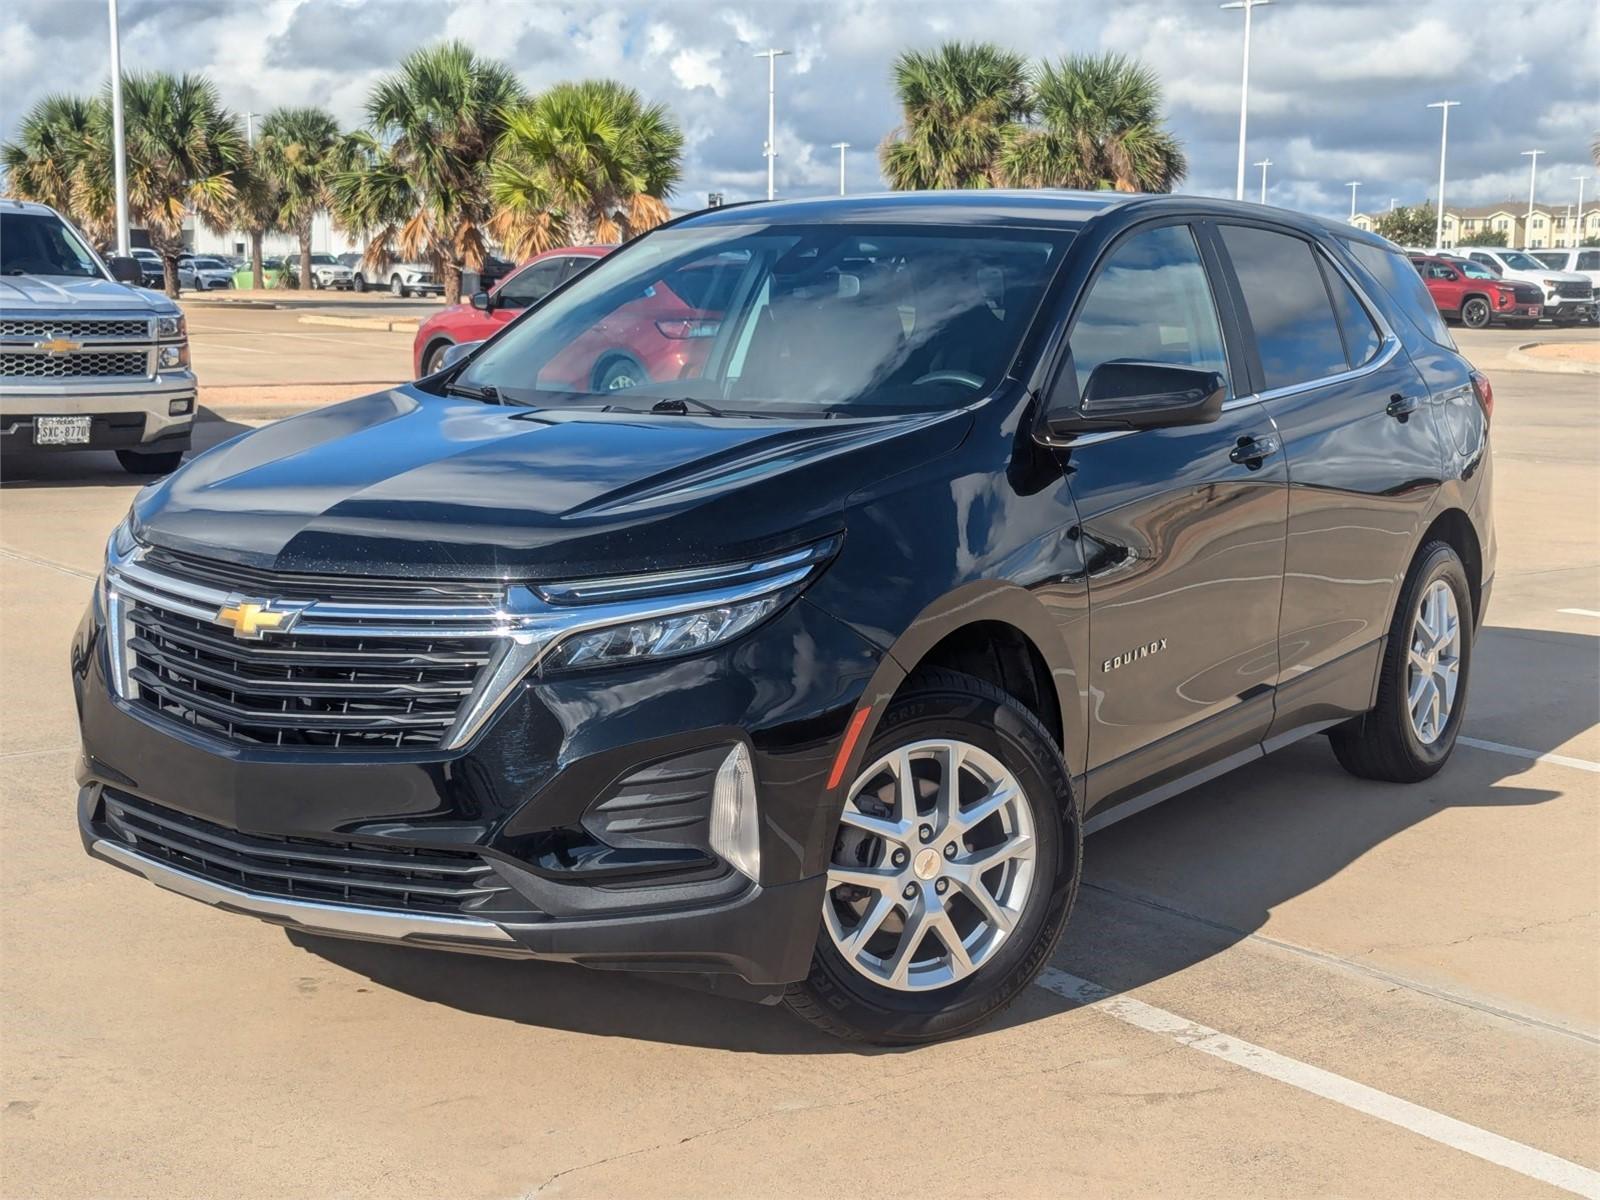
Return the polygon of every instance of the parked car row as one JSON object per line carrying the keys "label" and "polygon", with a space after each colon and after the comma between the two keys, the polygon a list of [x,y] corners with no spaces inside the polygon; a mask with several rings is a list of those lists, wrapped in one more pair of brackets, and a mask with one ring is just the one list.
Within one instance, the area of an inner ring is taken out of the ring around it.
{"label": "parked car row", "polygon": [[[1530,326],[1547,317],[1559,325],[1597,321],[1593,281],[1581,274],[1552,267],[1540,256],[1505,248],[1474,248],[1464,254],[1411,252],[1410,258],[1443,316],[1478,330],[1493,323]],[[1548,257],[1561,256],[1563,262],[1584,252],[1548,251]]]}

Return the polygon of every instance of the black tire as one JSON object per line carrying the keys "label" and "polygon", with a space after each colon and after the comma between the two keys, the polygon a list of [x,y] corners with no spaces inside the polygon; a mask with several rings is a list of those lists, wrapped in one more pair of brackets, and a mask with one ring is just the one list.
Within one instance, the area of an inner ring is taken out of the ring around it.
{"label": "black tire", "polygon": [[1487,301],[1483,297],[1472,296],[1463,305],[1461,313],[1462,324],[1471,329],[1481,329],[1486,327],[1490,324],[1492,317],[1492,311]]}
{"label": "black tire", "polygon": [[628,389],[650,381],[648,374],[639,363],[626,355],[615,355],[601,360],[594,372],[593,385],[594,391],[601,393]]}
{"label": "black tire", "polygon": [[146,453],[129,450],[117,450],[116,455],[121,466],[127,473],[146,475],[165,475],[176,469],[181,464],[183,451],[173,451]]}
{"label": "black tire", "polygon": [[409,293],[400,276],[397,274],[391,277],[389,289],[391,295],[400,298],[407,298]]}
{"label": "black tire", "polygon": [[[1350,773],[1361,778],[1400,783],[1419,782],[1437,773],[1448,759],[1454,747],[1467,706],[1476,620],[1465,570],[1455,550],[1443,541],[1431,541],[1421,548],[1406,579],[1388,635],[1381,666],[1376,706],[1363,716],[1330,730],[1329,738],[1338,761]],[[1454,704],[1440,734],[1429,744],[1423,744],[1413,728],[1407,702],[1407,672],[1413,621],[1423,594],[1436,581],[1445,581],[1453,592],[1461,626],[1458,675]]]}
{"label": "black tire", "polygon": [[320,277],[314,273],[311,276],[311,290],[322,290],[324,286]]}
{"label": "black tire", "polygon": [[988,961],[959,981],[928,991],[898,991],[868,979],[845,960],[819,917],[819,933],[808,977],[786,988],[785,1003],[796,1015],[837,1038],[887,1045],[911,1045],[955,1036],[987,1020],[1013,1001],[1040,973],[1057,946],[1076,898],[1082,862],[1082,821],[1066,765],[1043,724],[1011,696],[983,680],[939,668],[917,673],[891,702],[862,760],[870,763],[900,745],[929,738],[951,738],[971,743],[998,759],[1015,777],[1027,802],[1038,842],[1035,880],[1014,928]]}
{"label": "black tire", "polygon": [[443,368],[442,360],[445,352],[451,348],[452,343],[447,341],[441,341],[430,347],[424,356],[422,373],[424,377],[433,375]]}
{"label": "black tire", "polygon": [[364,292],[366,289],[366,282],[363,275],[358,274],[353,277],[351,286],[354,292]]}

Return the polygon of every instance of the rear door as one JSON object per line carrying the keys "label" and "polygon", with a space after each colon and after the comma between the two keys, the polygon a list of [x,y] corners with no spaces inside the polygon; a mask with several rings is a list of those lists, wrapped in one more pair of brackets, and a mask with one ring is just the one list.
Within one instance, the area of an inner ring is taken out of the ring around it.
{"label": "rear door", "polygon": [[1230,306],[1212,287],[1215,258],[1189,222],[1138,225],[1105,251],[1074,318],[1068,341],[1081,387],[1098,364],[1115,360],[1154,361],[1221,371],[1230,381],[1230,397],[1219,420],[1205,425],[1086,436],[1069,451],[1069,475],[1090,594],[1089,803],[1098,810],[1158,794],[1157,788],[1224,760],[1253,754],[1272,717],[1286,509],[1286,464],[1265,408],[1248,395],[1249,379],[1228,339],[1235,337]]}
{"label": "rear door", "polygon": [[1288,457],[1288,522],[1279,653],[1282,670],[1270,738],[1366,709],[1394,601],[1442,477],[1443,453],[1429,389],[1374,304],[1362,297],[1350,276],[1311,237],[1265,224],[1221,222],[1216,226],[1246,323],[1261,400],[1283,441]]}

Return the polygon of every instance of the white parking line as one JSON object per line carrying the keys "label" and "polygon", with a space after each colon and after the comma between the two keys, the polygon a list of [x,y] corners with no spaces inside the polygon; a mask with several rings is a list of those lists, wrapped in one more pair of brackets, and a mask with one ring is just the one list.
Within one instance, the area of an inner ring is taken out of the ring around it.
{"label": "white parking line", "polygon": [[1600,1198],[1600,1172],[1472,1125],[1344,1077],[1231,1036],[1126,995],[1115,995],[1100,985],[1053,968],[1045,968],[1036,984],[1074,1003],[1090,1007],[1133,1026],[1404,1129],[1522,1175],[1584,1197]]}
{"label": "white parking line", "polygon": [[1576,615],[1600,619],[1600,611],[1580,608],[1564,608],[1557,611],[1560,613],[1570,615]]}
{"label": "white parking line", "polygon": [[1458,739],[1459,743],[1478,749],[1504,754],[1543,763],[1565,766],[1594,773],[1600,773],[1600,763],[1580,758],[1560,754],[1543,752],[1470,737],[1463,736]]}

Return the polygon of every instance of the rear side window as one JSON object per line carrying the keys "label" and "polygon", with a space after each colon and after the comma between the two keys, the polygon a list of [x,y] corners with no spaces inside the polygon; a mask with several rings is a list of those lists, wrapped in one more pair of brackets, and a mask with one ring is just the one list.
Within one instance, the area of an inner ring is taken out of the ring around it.
{"label": "rear side window", "polygon": [[1330,298],[1311,244],[1300,238],[1254,227],[1221,225],[1220,232],[1231,259],[1256,336],[1267,389],[1288,387],[1341,373],[1347,369],[1346,352]]}
{"label": "rear side window", "polygon": [[1593,271],[1600,270],[1600,251],[1581,251],[1577,257],[1576,269],[1582,271]]}
{"label": "rear side window", "polygon": [[1345,239],[1344,244],[1358,262],[1372,275],[1419,330],[1437,344],[1454,349],[1455,345],[1435,303],[1415,271],[1407,269],[1408,261],[1401,253],[1368,243]]}
{"label": "rear side window", "polygon": [[1175,224],[1132,234],[1112,251],[1092,283],[1075,322],[1070,342],[1074,365],[1081,388],[1087,391],[1089,378],[1095,367],[1112,360],[1165,363],[1227,372],[1222,336],[1206,273],[1190,227]]}
{"label": "rear side window", "polygon": [[1334,267],[1318,257],[1329,292],[1332,298],[1345,345],[1348,364],[1352,369],[1364,365],[1375,357],[1381,345],[1381,334],[1365,306],[1350,286]]}

